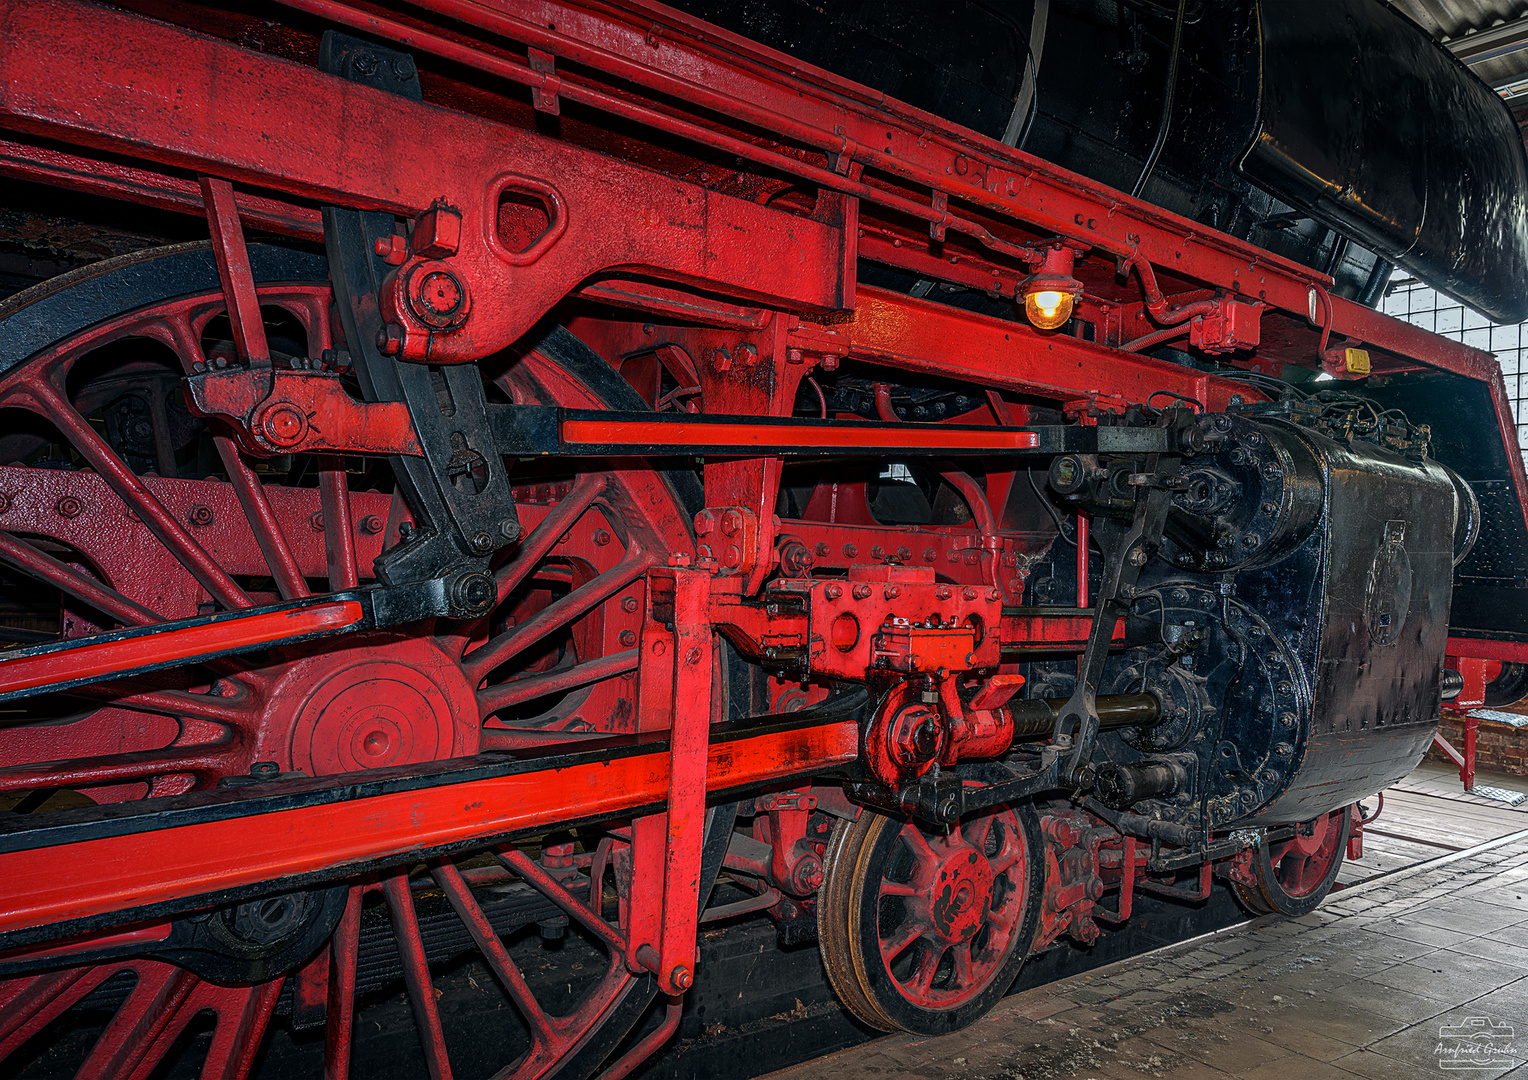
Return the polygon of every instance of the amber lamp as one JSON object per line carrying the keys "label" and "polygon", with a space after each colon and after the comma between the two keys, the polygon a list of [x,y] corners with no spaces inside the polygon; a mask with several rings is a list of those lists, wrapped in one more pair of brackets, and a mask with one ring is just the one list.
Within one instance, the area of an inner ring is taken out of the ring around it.
{"label": "amber lamp", "polygon": [[1064,325],[1071,317],[1076,297],[1082,292],[1082,283],[1071,276],[1075,255],[1069,247],[1057,247],[1047,251],[1038,270],[1020,283],[1027,318],[1037,329],[1052,330]]}

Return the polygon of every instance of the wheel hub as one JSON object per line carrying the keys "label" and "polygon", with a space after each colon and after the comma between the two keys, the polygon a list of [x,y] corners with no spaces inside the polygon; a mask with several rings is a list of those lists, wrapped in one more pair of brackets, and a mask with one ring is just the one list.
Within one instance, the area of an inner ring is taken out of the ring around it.
{"label": "wheel hub", "polygon": [[985,921],[985,913],[996,879],[990,863],[970,844],[946,842],[930,846],[940,857],[933,874],[929,892],[931,921],[939,936],[951,944],[963,944],[973,937]]}
{"label": "wheel hub", "polygon": [[291,767],[313,775],[335,774],[436,760],[475,753],[479,747],[479,718],[475,694],[460,670],[432,640],[385,638],[339,652],[304,658],[284,673],[271,698],[271,708],[293,719],[285,755]]}

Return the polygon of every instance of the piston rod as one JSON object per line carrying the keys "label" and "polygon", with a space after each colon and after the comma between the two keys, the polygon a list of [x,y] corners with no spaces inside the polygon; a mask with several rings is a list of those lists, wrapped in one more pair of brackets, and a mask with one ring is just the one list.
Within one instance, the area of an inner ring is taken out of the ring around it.
{"label": "piston rod", "polygon": [[[1095,700],[1101,730],[1125,727],[1152,727],[1162,720],[1160,700],[1154,695],[1149,693],[1102,695]],[[1066,700],[1061,698],[1015,700],[1008,705],[1014,717],[1014,740],[1048,738],[1053,733],[1055,720]]]}

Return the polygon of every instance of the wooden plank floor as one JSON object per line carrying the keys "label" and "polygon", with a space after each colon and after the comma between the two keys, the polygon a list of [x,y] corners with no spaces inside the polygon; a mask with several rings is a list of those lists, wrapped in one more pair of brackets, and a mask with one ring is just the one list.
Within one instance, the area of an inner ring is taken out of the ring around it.
{"label": "wooden plank floor", "polygon": [[[1456,771],[1434,763],[1423,763],[1415,772],[1385,792],[1384,808],[1379,818],[1365,830],[1363,859],[1346,863],[1339,875],[1339,886],[1351,884],[1528,828],[1528,802],[1516,807],[1464,793]],[[1528,791],[1528,778],[1478,773],[1476,785]],[[1363,804],[1372,814],[1377,800],[1371,798]]]}

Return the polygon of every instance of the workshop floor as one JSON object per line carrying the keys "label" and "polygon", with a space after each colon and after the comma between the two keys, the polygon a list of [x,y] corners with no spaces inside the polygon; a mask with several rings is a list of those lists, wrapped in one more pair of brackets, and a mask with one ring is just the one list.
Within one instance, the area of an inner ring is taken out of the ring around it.
{"label": "workshop floor", "polygon": [[1528,1080],[1528,819],[1512,814],[1524,826],[1458,851],[1427,851],[1428,861],[1350,885],[1309,916],[1293,920],[1266,918],[1008,998],[983,1020],[957,1034],[928,1039],[895,1034],[773,1075],[767,1080],[888,1080],[900,1077],[961,1080],[1114,1080],[1159,1077],[1175,1080],[1491,1080],[1503,1076]]}

